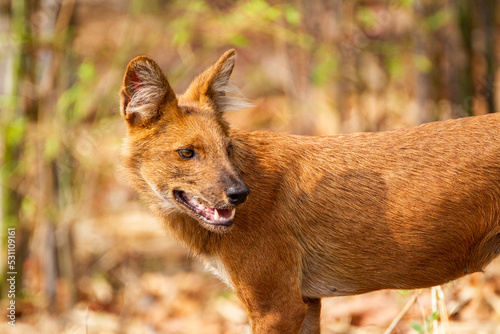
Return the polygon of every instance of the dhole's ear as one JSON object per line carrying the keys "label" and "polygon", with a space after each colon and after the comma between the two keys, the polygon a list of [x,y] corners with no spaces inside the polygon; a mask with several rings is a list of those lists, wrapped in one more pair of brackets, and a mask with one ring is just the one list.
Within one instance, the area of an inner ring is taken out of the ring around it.
{"label": "dhole's ear", "polygon": [[236,110],[251,107],[251,104],[246,100],[235,86],[229,84],[229,79],[234,67],[236,58],[236,53],[233,48],[224,53],[217,62],[208,68],[197,77],[193,81],[182,97],[188,100],[196,102],[200,104],[209,104],[218,112],[223,112],[229,110]]}
{"label": "dhole's ear", "polygon": [[177,105],[176,96],[160,68],[154,60],[146,56],[140,56],[133,59],[129,64],[126,70],[123,83],[123,87],[120,92],[121,102],[121,113],[130,125],[145,125],[159,116],[162,109],[160,108],[162,104],[168,104]]}

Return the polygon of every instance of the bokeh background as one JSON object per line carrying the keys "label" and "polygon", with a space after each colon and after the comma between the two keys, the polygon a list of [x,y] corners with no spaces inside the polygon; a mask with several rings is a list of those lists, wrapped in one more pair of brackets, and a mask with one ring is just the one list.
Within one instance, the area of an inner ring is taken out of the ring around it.
{"label": "bokeh background", "polygon": [[[438,120],[494,112],[500,108],[498,58],[499,51],[500,5],[496,0],[414,0],[312,1],[238,0],[0,0],[0,121],[1,275],[0,333],[250,333],[245,310],[233,294],[169,237],[146,209],[119,173],[119,152],[125,128],[118,110],[118,94],[126,65],[135,55],[148,54],[158,61],[176,92],[182,92],[193,77],[231,47],[239,53],[232,81],[254,104],[254,108],[228,113],[231,126],[249,130],[262,129],[308,135],[318,135],[392,129]],[[500,260],[496,260],[483,273],[471,275],[437,289],[425,289],[417,296],[414,291],[381,291],[359,296],[324,299],[322,319],[324,333],[383,333],[391,322],[400,320],[393,333],[500,333]],[[16,327],[7,324],[8,288],[6,281],[6,230],[16,228]],[[406,304],[410,309],[397,317]]]}

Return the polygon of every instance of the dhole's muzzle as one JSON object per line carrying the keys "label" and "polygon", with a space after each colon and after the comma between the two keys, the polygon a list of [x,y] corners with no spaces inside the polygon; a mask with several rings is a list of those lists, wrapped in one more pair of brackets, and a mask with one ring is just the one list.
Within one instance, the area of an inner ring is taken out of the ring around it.
{"label": "dhole's muzzle", "polygon": [[239,183],[226,189],[224,193],[226,198],[221,204],[210,204],[205,200],[202,197],[190,194],[182,190],[173,190],[173,196],[179,205],[188,210],[189,213],[202,221],[203,226],[210,230],[218,232],[227,232],[232,225],[236,210],[236,206],[245,202],[249,193],[249,190],[243,179],[239,178]]}

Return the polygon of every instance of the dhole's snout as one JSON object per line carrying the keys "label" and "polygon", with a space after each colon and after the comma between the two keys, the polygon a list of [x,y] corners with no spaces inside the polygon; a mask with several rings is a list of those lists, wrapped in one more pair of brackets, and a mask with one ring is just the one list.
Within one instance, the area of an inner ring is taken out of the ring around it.
{"label": "dhole's snout", "polygon": [[219,173],[219,177],[221,182],[220,184],[223,188],[228,204],[235,206],[245,203],[250,192],[248,187],[245,181],[237,171],[235,167],[231,162],[227,161],[224,167],[222,167]]}
{"label": "dhole's snout", "polygon": [[197,184],[195,187],[186,185],[186,189],[181,185],[177,187],[173,191],[173,197],[183,210],[187,210],[187,212],[197,218],[207,230],[225,234],[233,225],[233,220],[237,211],[236,207],[245,202],[249,193],[249,189],[246,183],[234,169],[225,167],[219,173],[218,181],[211,186],[210,183]]}
{"label": "dhole's snout", "polygon": [[243,204],[246,200],[249,193],[249,189],[245,183],[243,183],[243,185],[228,188],[226,191],[226,195],[230,204],[237,206],[235,205]]}

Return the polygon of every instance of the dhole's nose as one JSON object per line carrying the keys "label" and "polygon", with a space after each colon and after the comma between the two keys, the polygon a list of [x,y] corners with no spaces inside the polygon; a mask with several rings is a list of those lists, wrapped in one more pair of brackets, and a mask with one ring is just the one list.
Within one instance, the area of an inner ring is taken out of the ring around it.
{"label": "dhole's nose", "polygon": [[226,194],[230,203],[234,205],[236,205],[241,204],[245,202],[249,193],[249,189],[246,185],[242,187],[233,187],[229,188],[226,190]]}

